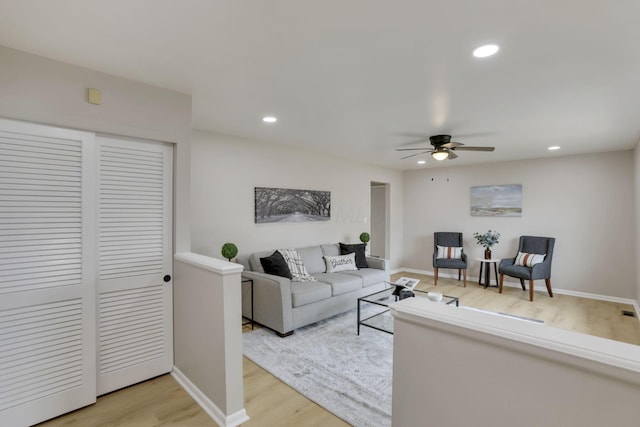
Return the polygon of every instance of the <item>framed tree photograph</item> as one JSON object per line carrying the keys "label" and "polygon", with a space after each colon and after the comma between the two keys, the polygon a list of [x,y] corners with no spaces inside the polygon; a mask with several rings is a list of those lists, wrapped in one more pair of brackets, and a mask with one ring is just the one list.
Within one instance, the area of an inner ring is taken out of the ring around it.
{"label": "framed tree photograph", "polygon": [[326,191],[255,187],[255,223],[294,222],[305,222],[326,221],[330,220],[331,206],[331,193]]}

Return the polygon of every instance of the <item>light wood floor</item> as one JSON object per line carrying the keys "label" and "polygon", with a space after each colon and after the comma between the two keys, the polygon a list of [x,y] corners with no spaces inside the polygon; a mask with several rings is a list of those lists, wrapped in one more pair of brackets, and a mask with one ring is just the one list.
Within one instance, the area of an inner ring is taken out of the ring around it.
{"label": "light wood floor", "polygon": [[[494,288],[485,289],[470,281],[465,289],[457,280],[441,278],[437,287],[433,287],[433,277],[407,273],[401,273],[391,276],[394,280],[402,276],[419,278],[418,290],[436,290],[445,294],[459,297],[462,305],[513,314],[544,320],[546,325],[640,345],[640,321],[636,318],[621,316],[621,309],[635,311],[631,305],[592,300],[556,294],[552,299],[546,293],[536,292],[534,303],[528,302],[528,293],[518,288],[505,287],[502,295]],[[186,427],[197,426],[207,427],[216,425],[169,374],[101,397],[96,404],[41,424],[40,427],[82,426],[101,427],[123,426],[127,427],[176,426]],[[247,359],[243,357],[245,407],[251,419],[244,427],[343,426],[349,425],[292,389]]]}

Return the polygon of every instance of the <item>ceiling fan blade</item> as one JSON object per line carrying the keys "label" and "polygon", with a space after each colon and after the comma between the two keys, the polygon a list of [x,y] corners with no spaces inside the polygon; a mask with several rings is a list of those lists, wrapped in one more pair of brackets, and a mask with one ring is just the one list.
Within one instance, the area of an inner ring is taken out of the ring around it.
{"label": "ceiling fan blade", "polygon": [[470,151],[478,151],[491,152],[495,150],[495,147],[488,147],[468,146],[460,146],[456,147],[452,147],[451,150]]}
{"label": "ceiling fan blade", "polygon": [[428,150],[428,148],[424,147],[420,148],[399,148],[394,150],[397,151],[407,151],[424,150]]}
{"label": "ceiling fan blade", "polygon": [[429,153],[431,151],[424,151],[422,152],[413,154],[403,157],[401,157],[401,159],[405,159],[416,156],[423,154]]}
{"label": "ceiling fan blade", "polygon": [[450,142],[439,146],[452,149],[462,146],[464,146],[464,144],[456,142]]}
{"label": "ceiling fan blade", "polygon": [[454,159],[458,157],[453,151],[449,150],[449,151],[448,155],[449,153],[448,159]]}

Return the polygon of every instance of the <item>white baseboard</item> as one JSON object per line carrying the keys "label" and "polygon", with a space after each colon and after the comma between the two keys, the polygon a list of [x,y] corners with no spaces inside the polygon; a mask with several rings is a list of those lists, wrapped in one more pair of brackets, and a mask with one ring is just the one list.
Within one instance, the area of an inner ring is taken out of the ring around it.
{"label": "white baseboard", "polygon": [[[640,316],[640,307],[638,301],[628,298],[624,298],[577,291],[553,288],[553,292],[556,294],[574,296],[584,298],[633,305],[637,315]],[[391,274],[402,272],[405,272],[424,275],[435,276],[433,271],[422,270],[409,268],[400,268],[392,271]],[[520,282],[513,282],[504,280],[504,286],[521,288]],[[457,279],[457,271],[455,274],[449,273],[444,273],[440,272],[438,277],[443,277]],[[534,291],[547,292],[546,286],[541,284],[535,285],[534,283]],[[467,282],[474,281],[478,282],[478,277],[473,277],[467,276]]]}
{"label": "white baseboard", "polygon": [[194,384],[176,367],[174,366],[171,375],[212,419],[221,427],[235,427],[247,422],[250,418],[246,413],[244,408],[232,414],[227,416]]}

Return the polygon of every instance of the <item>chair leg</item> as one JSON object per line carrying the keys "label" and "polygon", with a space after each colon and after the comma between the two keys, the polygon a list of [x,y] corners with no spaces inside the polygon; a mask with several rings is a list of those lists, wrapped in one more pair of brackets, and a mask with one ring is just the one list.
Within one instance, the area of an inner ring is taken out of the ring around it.
{"label": "chair leg", "polygon": [[524,282],[524,279],[520,279],[521,286],[523,291],[526,290]]}
{"label": "chair leg", "polygon": [[438,269],[436,266],[434,269],[434,285],[437,286],[438,276]]}
{"label": "chair leg", "polygon": [[458,269],[458,279],[460,282],[461,276],[461,269]]}
{"label": "chair leg", "polygon": [[504,274],[500,274],[499,287],[499,293],[502,293],[503,289]]}
{"label": "chair leg", "polygon": [[545,279],[546,286],[550,297],[553,297],[553,293],[552,291],[550,279]]}
{"label": "chair leg", "polygon": [[529,282],[530,287],[529,291],[530,295],[530,301],[533,301],[534,299],[534,282],[535,281],[531,280]]}
{"label": "chair leg", "polygon": [[464,283],[464,287],[466,287],[467,283],[466,285],[467,275],[467,271],[465,268],[463,271]]}

